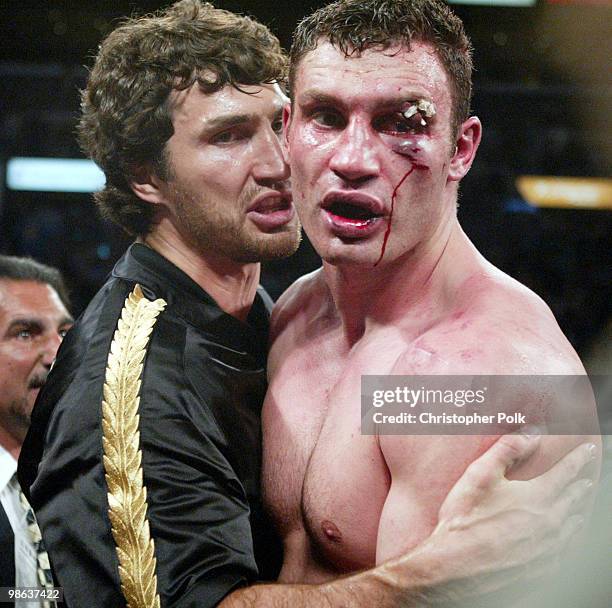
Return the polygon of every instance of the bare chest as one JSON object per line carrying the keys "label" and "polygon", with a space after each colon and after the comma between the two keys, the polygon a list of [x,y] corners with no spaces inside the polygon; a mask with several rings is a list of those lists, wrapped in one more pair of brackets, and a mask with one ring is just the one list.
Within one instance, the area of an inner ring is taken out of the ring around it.
{"label": "bare chest", "polygon": [[286,553],[291,552],[293,539],[297,537],[308,544],[307,550],[331,571],[346,572],[371,566],[375,562],[378,522],[389,488],[389,477],[376,437],[362,435],[360,413],[361,375],[365,373],[381,373],[392,364],[393,355],[387,351],[388,361],[370,360],[366,354],[344,356],[327,345],[318,344],[299,353],[289,354],[272,378],[264,407],[263,424],[264,450],[263,483],[264,501],[285,541]]}

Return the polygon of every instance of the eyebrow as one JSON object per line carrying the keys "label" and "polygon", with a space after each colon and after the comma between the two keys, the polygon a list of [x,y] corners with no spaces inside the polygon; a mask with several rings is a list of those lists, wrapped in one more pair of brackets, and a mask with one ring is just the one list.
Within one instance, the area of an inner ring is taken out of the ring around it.
{"label": "eyebrow", "polygon": [[[20,326],[42,330],[44,327],[44,325],[39,319],[26,317],[20,317],[12,320],[9,324],[7,328],[7,333],[16,328]],[[62,318],[58,324],[60,328],[65,325],[74,323],[74,319],[70,316],[65,316],[67,317]]]}
{"label": "eyebrow", "polygon": [[345,105],[342,101],[335,96],[313,89],[309,90],[298,96],[298,103],[307,105],[312,103],[335,105]]}
{"label": "eyebrow", "polygon": [[[243,114],[233,114],[212,118],[208,120],[203,124],[202,133],[206,133],[217,130],[221,130],[248,123],[259,119],[262,115],[255,113],[245,113]],[[283,111],[283,107],[279,107],[274,110],[273,118],[274,120],[281,116]]]}
{"label": "eyebrow", "polygon": [[246,123],[254,119],[257,116],[253,114],[232,114],[230,115],[220,116],[207,120],[204,124],[204,130],[206,131],[216,129],[228,128],[234,126]]}
{"label": "eyebrow", "polygon": [[[370,100],[377,108],[394,108],[403,104],[417,102],[423,100],[432,101],[428,95],[408,92],[390,97],[383,97]],[[336,105],[344,108],[347,104],[341,99],[331,94],[315,89],[311,89],[298,96],[298,103],[301,105],[320,104],[327,105]]]}

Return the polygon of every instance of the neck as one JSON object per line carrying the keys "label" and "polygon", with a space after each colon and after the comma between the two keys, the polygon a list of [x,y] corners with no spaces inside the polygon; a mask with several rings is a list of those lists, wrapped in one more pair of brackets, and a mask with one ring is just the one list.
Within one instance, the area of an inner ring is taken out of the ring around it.
{"label": "neck", "polygon": [[13,434],[7,431],[4,427],[0,426],[0,445],[11,454],[15,460],[18,460],[20,453],[21,448],[25,435],[20,439],[16,438]]}
{"label": "neck", "polygon": [[255,297],[260,275],[260,263],[240,263],[212,252],[205,252],[184,241],[169,222],[163,220],[141,241],[164,257],[184,272],[212,297],[223,311],[243,321],[247,318]]}
{"label": "neck", "polygon": [[[443,226],[429,239],[393,262],[365,268],[361,265],[349,266],[323,264],[326,282],[342,324],[347,341],[350,347],[371,328],[393,324],[414,325],[416,331],[432,322],[449,304],[449,289],[464,277],[462,270],[469,266],[471,244],[461,229],[456,219]],[[448,260],[457,260],[450,264]]]}

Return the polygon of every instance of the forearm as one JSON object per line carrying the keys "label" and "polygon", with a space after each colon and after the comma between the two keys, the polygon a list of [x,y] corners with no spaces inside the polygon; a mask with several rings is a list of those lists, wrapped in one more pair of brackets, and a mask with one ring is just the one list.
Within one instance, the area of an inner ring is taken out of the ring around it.
{"label": "forearm", "polygon": [[319,585],[268,584],[251,586],[234,592],[220,604],[220,608],[367,608],[373,606],[380,608],[414,608],[427,605],[427,598],[433,590],[433,583],[425,573],[424,560],[418,557],[405,557],[398,560],[394,560],[375,569]]}

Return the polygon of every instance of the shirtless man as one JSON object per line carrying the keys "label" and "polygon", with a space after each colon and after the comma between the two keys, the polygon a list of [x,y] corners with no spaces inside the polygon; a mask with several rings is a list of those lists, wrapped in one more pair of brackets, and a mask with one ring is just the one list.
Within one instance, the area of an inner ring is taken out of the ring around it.
{"label": "shirtless man", "polygon": [[[269,389],[264,408],[264,499],[284,540],[285,558],[280,581],[320,583],[347,572],[372,567],[417,545],[435,529],[444,499],[467,467],[496,440],[496,436],[367,436],[360,434],[360,387],[363,374],[584,374],[584,368],[542,299],[485,261],[461,229],[456,214],[459,183],[471,167],[481,138],[481,122],[469,114],[471,83],[470,45],[459,19],[439,0],[343,0],[321,9],[298,25],[291,53],[290,84],[292,103],[284,112],[285,139],[291,163],[294,198],[303,226],[323,262],[323,268],[299,280],[281,297],[272,318],[272,347],[269,359]],[[514,477],[527,479],[546,470],[581,439],[574,437],[548,437],[528,465],[514,471]]]}

